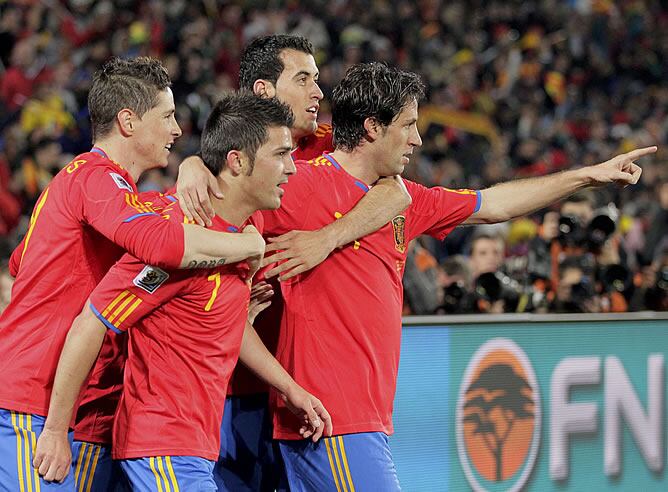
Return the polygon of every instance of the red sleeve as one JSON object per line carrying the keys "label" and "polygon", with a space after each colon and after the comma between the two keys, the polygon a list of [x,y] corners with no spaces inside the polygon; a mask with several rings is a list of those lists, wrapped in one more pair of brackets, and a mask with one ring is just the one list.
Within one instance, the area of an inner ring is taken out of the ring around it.
{"label": "red sleeve", "polygon": [[78,196],[73,197],[73,203],[78,217],[135,257],[148,264],[170,269],[180,267],[184,252],[184,234],[182,225],[176,222],[166,220],[149,205],[142,201],[132,187],[114,168],[99,165],[80,170]]}
{"label": "red sleeve", "polygon": [[458,225],[465,221],[472,214],[480,208],[481,200],[481,195],[479,191],[463,189],[459,190],[453,190],[441,187],[429,188],[407,180],[404,181],[412,198],[412,204],[409,209],[410,215],[407,219],[407,235],[410,240],[422,234],[427,234],[442,240]]}
{"label": "red sleeve", "polygon": [[25,245],[25,237],[11,254],[9,262],[9,272],[11,276],[15,278],[17,276],[23,253]]}
{"label": "red sleeve", "polygon": [[118,333],[124,332],[142,318],[175,296],[191,279],[182,271],[166,271],[154,266],[145,265],[127,253],[109,271],[95,289],[90,297],[90,306],[95,315],[110,329]]}
{"label": "red sleeve", "polygon": [[276,210],[264,211],[262,213],[264,220],[264,235],[268,237],[277,236],[296,229],[301,229],[306,222],[311,198],[315,190],[315,176],[313,167],[305,161],[295,161],[297,172],[288,178],[288,183],[282,187],[285,192],[282,198],[280,208]]}

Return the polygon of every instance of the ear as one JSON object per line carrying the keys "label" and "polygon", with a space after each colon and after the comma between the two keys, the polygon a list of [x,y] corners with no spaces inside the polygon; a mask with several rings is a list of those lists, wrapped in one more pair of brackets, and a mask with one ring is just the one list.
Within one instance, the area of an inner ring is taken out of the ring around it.
{"label": "ear", "polygon": [[117,120],[121,134],[124,136],[128,137],[134,134],[136,127],[136,114],[132,110],[125,108],[118,112],[117,116]]}
{"label": "ear", "polygon": [[241,175],[244,169],[244,165],[243,160],[245,156],[241,151],[235,150],[230,150],[227,155],[226,160],[226,167],[232,172],[233,176]]}
{"label": "ear", "polygon": [[375,118],[370,117],[365,119],[364,123],[364,127],[367,134],[367,138],[371,141],[375,141],[381,135],[382,127]]}
{"label": "ear", "polygon": [[263,79],[259,79],[254,82],[253,87],[253,92],[257,95],[264,98],[272,98],[276,96],[276,90],[274,84],[269,81]]}

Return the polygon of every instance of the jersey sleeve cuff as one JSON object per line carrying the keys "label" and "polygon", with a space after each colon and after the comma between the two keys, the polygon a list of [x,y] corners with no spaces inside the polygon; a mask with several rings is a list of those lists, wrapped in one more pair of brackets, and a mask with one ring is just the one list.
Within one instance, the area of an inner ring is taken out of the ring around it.
{"label": "jersey sleeve cuff", "polygon": [[476,195],[476,204],[473,213],[475,213],[479,211],[481,207],[482,203],[482,195],[480,190],[477,190],[475,191]]}
{"label": "jersey sleeve cuff", "polygon": [[95,307],[91,302],[90,307],[90,308],[97,318],[109,329],[118,334],[122,334],[125,332],[117,328],[105,318],[102,315]]}

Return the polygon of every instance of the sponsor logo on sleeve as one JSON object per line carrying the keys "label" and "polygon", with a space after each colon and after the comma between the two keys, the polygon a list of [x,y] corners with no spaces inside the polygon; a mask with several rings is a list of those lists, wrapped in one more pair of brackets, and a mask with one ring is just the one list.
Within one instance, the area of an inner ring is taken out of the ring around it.
{"label": "sponsor logo on sleeve", "polygon": [[147,265],[142,270],[133,280],[133,284],[138,287],[151,294],[155,292],[169,277],[168,273],[161,269],[153,266]]}
{"label": "sponsor logo on sleeve", "polygon": [[111,172],[110,175],[114,181],[118,188],[126,190],[130,192],[134,192],[135,191],[129,183],[120,175],[116,173]]}

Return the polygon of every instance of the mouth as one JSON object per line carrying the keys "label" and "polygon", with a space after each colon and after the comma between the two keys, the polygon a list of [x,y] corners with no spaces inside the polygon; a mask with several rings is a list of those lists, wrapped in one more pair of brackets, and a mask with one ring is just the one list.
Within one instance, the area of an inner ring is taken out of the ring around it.
{"label": "mouth", "polygon": [[279,182],[276,186],[276,187],[279,191],[279,195],[281,196],[283,195],[285,191],[282,187],[282,185],[287,184],[287,180],[286,180]]}
{"label": "mouth", "polygon": [[306,110],[306,112],[311,114],[315,116],[317,116],[319,108],[319,105],[315,105],[308,107]]}
{"label": "mouth", "polygon": [[170,152],[172,147],[173,143],[168,143],[170,144],[167,144],[164,148],[169,152]]}

